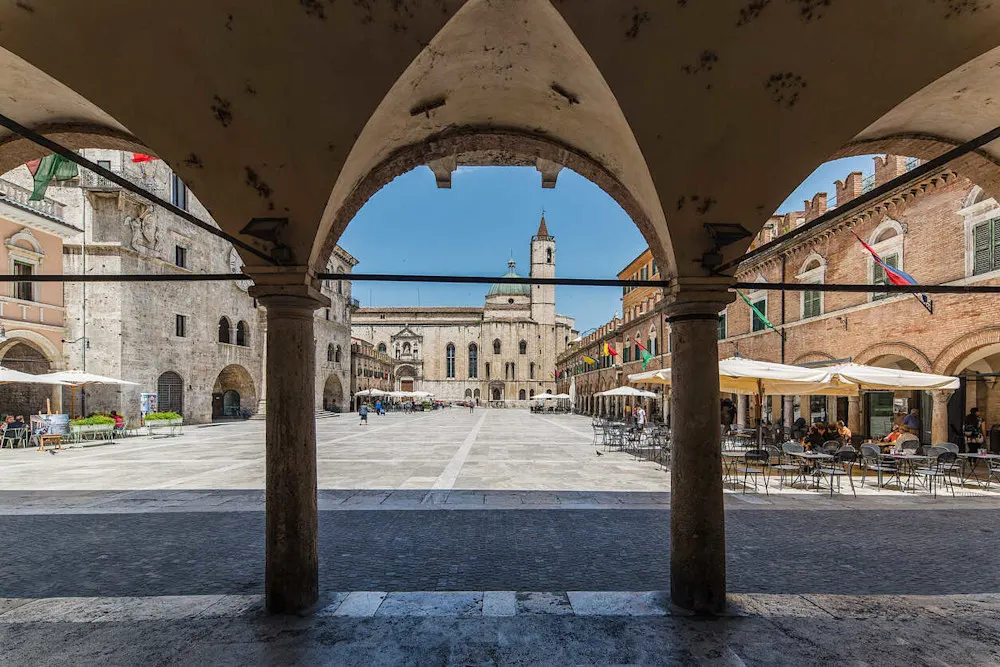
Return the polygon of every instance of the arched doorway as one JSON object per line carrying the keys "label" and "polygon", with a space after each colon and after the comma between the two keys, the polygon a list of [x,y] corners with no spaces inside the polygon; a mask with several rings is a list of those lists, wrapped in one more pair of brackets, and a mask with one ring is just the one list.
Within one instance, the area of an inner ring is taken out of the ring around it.
{"label": "arched doorway", "polygon": [[[28,414],[37,413],[46,408],[46,400],[53,396],[52,387],[47,385],[23,384],[0,385],[0,409],[5,414],[22,415],[27,419]],[[52,370],[52,365],[43,352],[32,344],[23,340],[17,340],[0,352],[0,362],[7,368],[35,375],[47,373]]]}
{"label": "arched doorway", "polygon": [[324,383],[322,409],[333,412],[341,412],[344,405],[344,400],[342,384],[338,376],[331,374]]}
{"label": "arched doorway", "polygon": [[502,391],[498,388],[492,388],[492,400],[498,402],[502,400]]}
{"label": "arched doorway", "polygon": [[399,389],[402,391],[413,391],[414,387],[414,382],[416,378],[416,372],[412,365],[402,365],[397,368],[396,373],[396,377],[399,378]]}
{"label": "arched doorway", "polygon": [[180,375],[173,371],[168,371],[161,374],[157,381],[157,400],[158,410],[164,412],[170,411],[183,415],[183,381]]}
{"label": "arched doorway", "polygon": [[213,387],[212,400],[212,419],[237,419],[249,417],[252,411],[257,405],[257,395],[253,379],[249,372],[242,365],[232,364],[223,368],[217,377]]}

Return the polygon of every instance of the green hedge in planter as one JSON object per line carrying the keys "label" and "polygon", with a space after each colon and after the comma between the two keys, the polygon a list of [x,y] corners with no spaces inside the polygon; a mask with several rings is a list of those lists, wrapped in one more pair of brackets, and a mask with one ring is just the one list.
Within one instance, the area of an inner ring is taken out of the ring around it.
{"label": "green hedge in planter", "polygon": [[149,413],[144,416],[145,421],[160,421],[180,419],[183,417],[175,412],[169,411],[167,412],[159,412]]}
{"label": "green hedge in planter", "polygon": [[77,426],[104,425],[114,425],[115,421],[113,418],[100,415],[95,415],[90,417],[78,419],[70,421],[70,425]]}

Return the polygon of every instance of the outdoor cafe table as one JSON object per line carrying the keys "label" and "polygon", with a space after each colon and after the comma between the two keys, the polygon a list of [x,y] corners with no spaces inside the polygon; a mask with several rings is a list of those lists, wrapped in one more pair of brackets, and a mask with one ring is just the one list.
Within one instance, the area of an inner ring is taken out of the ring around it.
{"label": "outdoor cafe table", "polygon": [[[977,485],[982,486],[982,481],[976,471],[980,460],[988,461],[1000,459],[1000,455],[994,454],[972,453],[959,453],[958,457],[965,459],[969,462],[969,473],[962,476],[962,486],[971,478],[975,478]],[[986,479],[987,488],[990,480],[990,471],[987,462]]]}
{"label": "outdoor cafe table", "polygon": [[[891,461],[900,461],[905,464],[907,477],[905,482],[902,482],[902,489],[905,493],[906,488],[913,482],[915,482],[916,470],[919,463],[927,463],[931,460],[929,456],[904,453],[905,454],[889,453],[884,453],[880,455],[881,459]],[[914,483],[913,490],[916,491],[916,484]]]}
{"label": "outdoor cafe table", "polygon": [[[819,461],[828,460],[832,460],[836,457],[830,454],[819,452],[789,452],[789,455],[808,461],[811,461],[815,469],[815,467]],[[816,489],[819,490],[819,477],[816,475]],[[798,478],[798,477],[791,484],[793,487]],[[804,476],[800,474],[800,478],[801,476],[804,482]]]}
{"label": "outdoor cafe table", "polygon": [[722,450],[724,481],[735,479],[736,464],[746,456],[748,450]]}

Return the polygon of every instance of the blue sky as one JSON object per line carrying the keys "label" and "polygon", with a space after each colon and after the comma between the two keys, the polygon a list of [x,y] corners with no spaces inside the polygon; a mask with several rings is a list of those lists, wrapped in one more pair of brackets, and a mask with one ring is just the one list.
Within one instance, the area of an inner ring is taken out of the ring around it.
{"label": "blue sky", "polygon": [[[543,208],[550,234],[557,239],[557,275],[567,277],[611,278],[646,247],[645,241],[624,211],[599,188],[570,170],[560,172],[556,189],[541,189],[539,172],[533,167],[461,167],[453,174],[452,189],[437,189],[431,170],[423,166],[396,179],[368,201],[345,231],[339,243],[359,260],[357,272],[463,275],[503,275],[508,258],[513,255],[520,275],[528,274],[530,238],[537,230]],[[354,282],[354,295],[365,306],[482,305],[488,285],[366,283]],[[575,317],[579,331],[604,324],[620,307],[620,288],[561,287],[557,287],[557,311]],[[856,169],[868,174],[873,170],[871,156],[834,161],[818,168],[783,204],[779,212],[800,208],[803,200],[824,189],[833,194],[833,181]]]}

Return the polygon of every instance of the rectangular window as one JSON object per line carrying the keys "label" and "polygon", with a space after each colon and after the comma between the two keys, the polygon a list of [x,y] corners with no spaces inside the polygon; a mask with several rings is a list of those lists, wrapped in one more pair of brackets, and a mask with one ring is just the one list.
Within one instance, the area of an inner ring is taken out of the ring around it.
{"label": "rectangular window", "polygon": [[[30,282],[18,282],[14,284],[14,298],[29,301],[33,301],[33,284]],[[14,275],[29,276],[33,275],[33,264],[18,261],[13,261]]]}
{"label": "rectangular window", "polygon": [[325,310],[325,318],[328,322],[330,320],[331,314],[330,310],[331,309],[327,308]]}
{"label": "rectangular window", "polygon": [[719,314],[718,327],[718,340],[724,340],[727,336],[727,314],[724,312]]}
{"label": "rectangular window", "polygon": [[626,345],[623,350],[623,354],[624,358],[623,361],[627,363],[631,361],[631,346]]}
{"label": "rectangular window", "polygon": [[175,246],[175,262],[176,266],[183,268],[188,268],[187,259],[187,248],[177,245],[179,246]]}
{"label": "rectangular window", "polygon": [[641,279],[644,280],[648,280],[648,268],[647,266],[643,266],[641,270]]}
{"label": "rectangular window", "polygon": [[820,315],[822,310],[821,305],[821,292],[817,290],[806,290],[802,292],[803,306],[803,319],[813,317]]}
{"label": "rectangular window", "polygon": [[186,322],[187,318],[185,315],[177,314],[175,317],[175,335],[178,337],[186,337]]}
{"label": "rectangular window", "polygon": [[[888,278],[884,269],[877,262],[872,263],[873,268],[872,285],[885,285],[889,284]],[[898,254],[893,254],[881,257],[886,264],[894,268],[898,268]],[[888,293],[872,293],[872,300],[879,300],[891,295]]]}
{"label": "rectangular window", "polygon": [[97,165],[104,168],[104,169],[111,170],[111,161],[109,160],[97,160]]}
{"label": "rectangular window", "polygon": [[980,275],[1000,268],[1000,217],[979,224],[974,227],[972,233],[973,255],[973,275]]}
{"label": "rectangular window", "polygon": [[655,259],[653,259],[651,265],[652,266],[651,273],[654,277],[659,274],[657,263]]}
{"label": "rectangular window", "polygon": [[178,175],[173,174],[171,178],[171,203],[184,211],[188,210],[188,192],[186,187]]}
{"label": "rectangular window", "polygon": [[765,297],[752,302],[756,311],[752,311],[752,332],[762,331],[766,329],[766,326],[763,319],[757,314],[758,310],[766,319],[767,315],[767,301]]}

